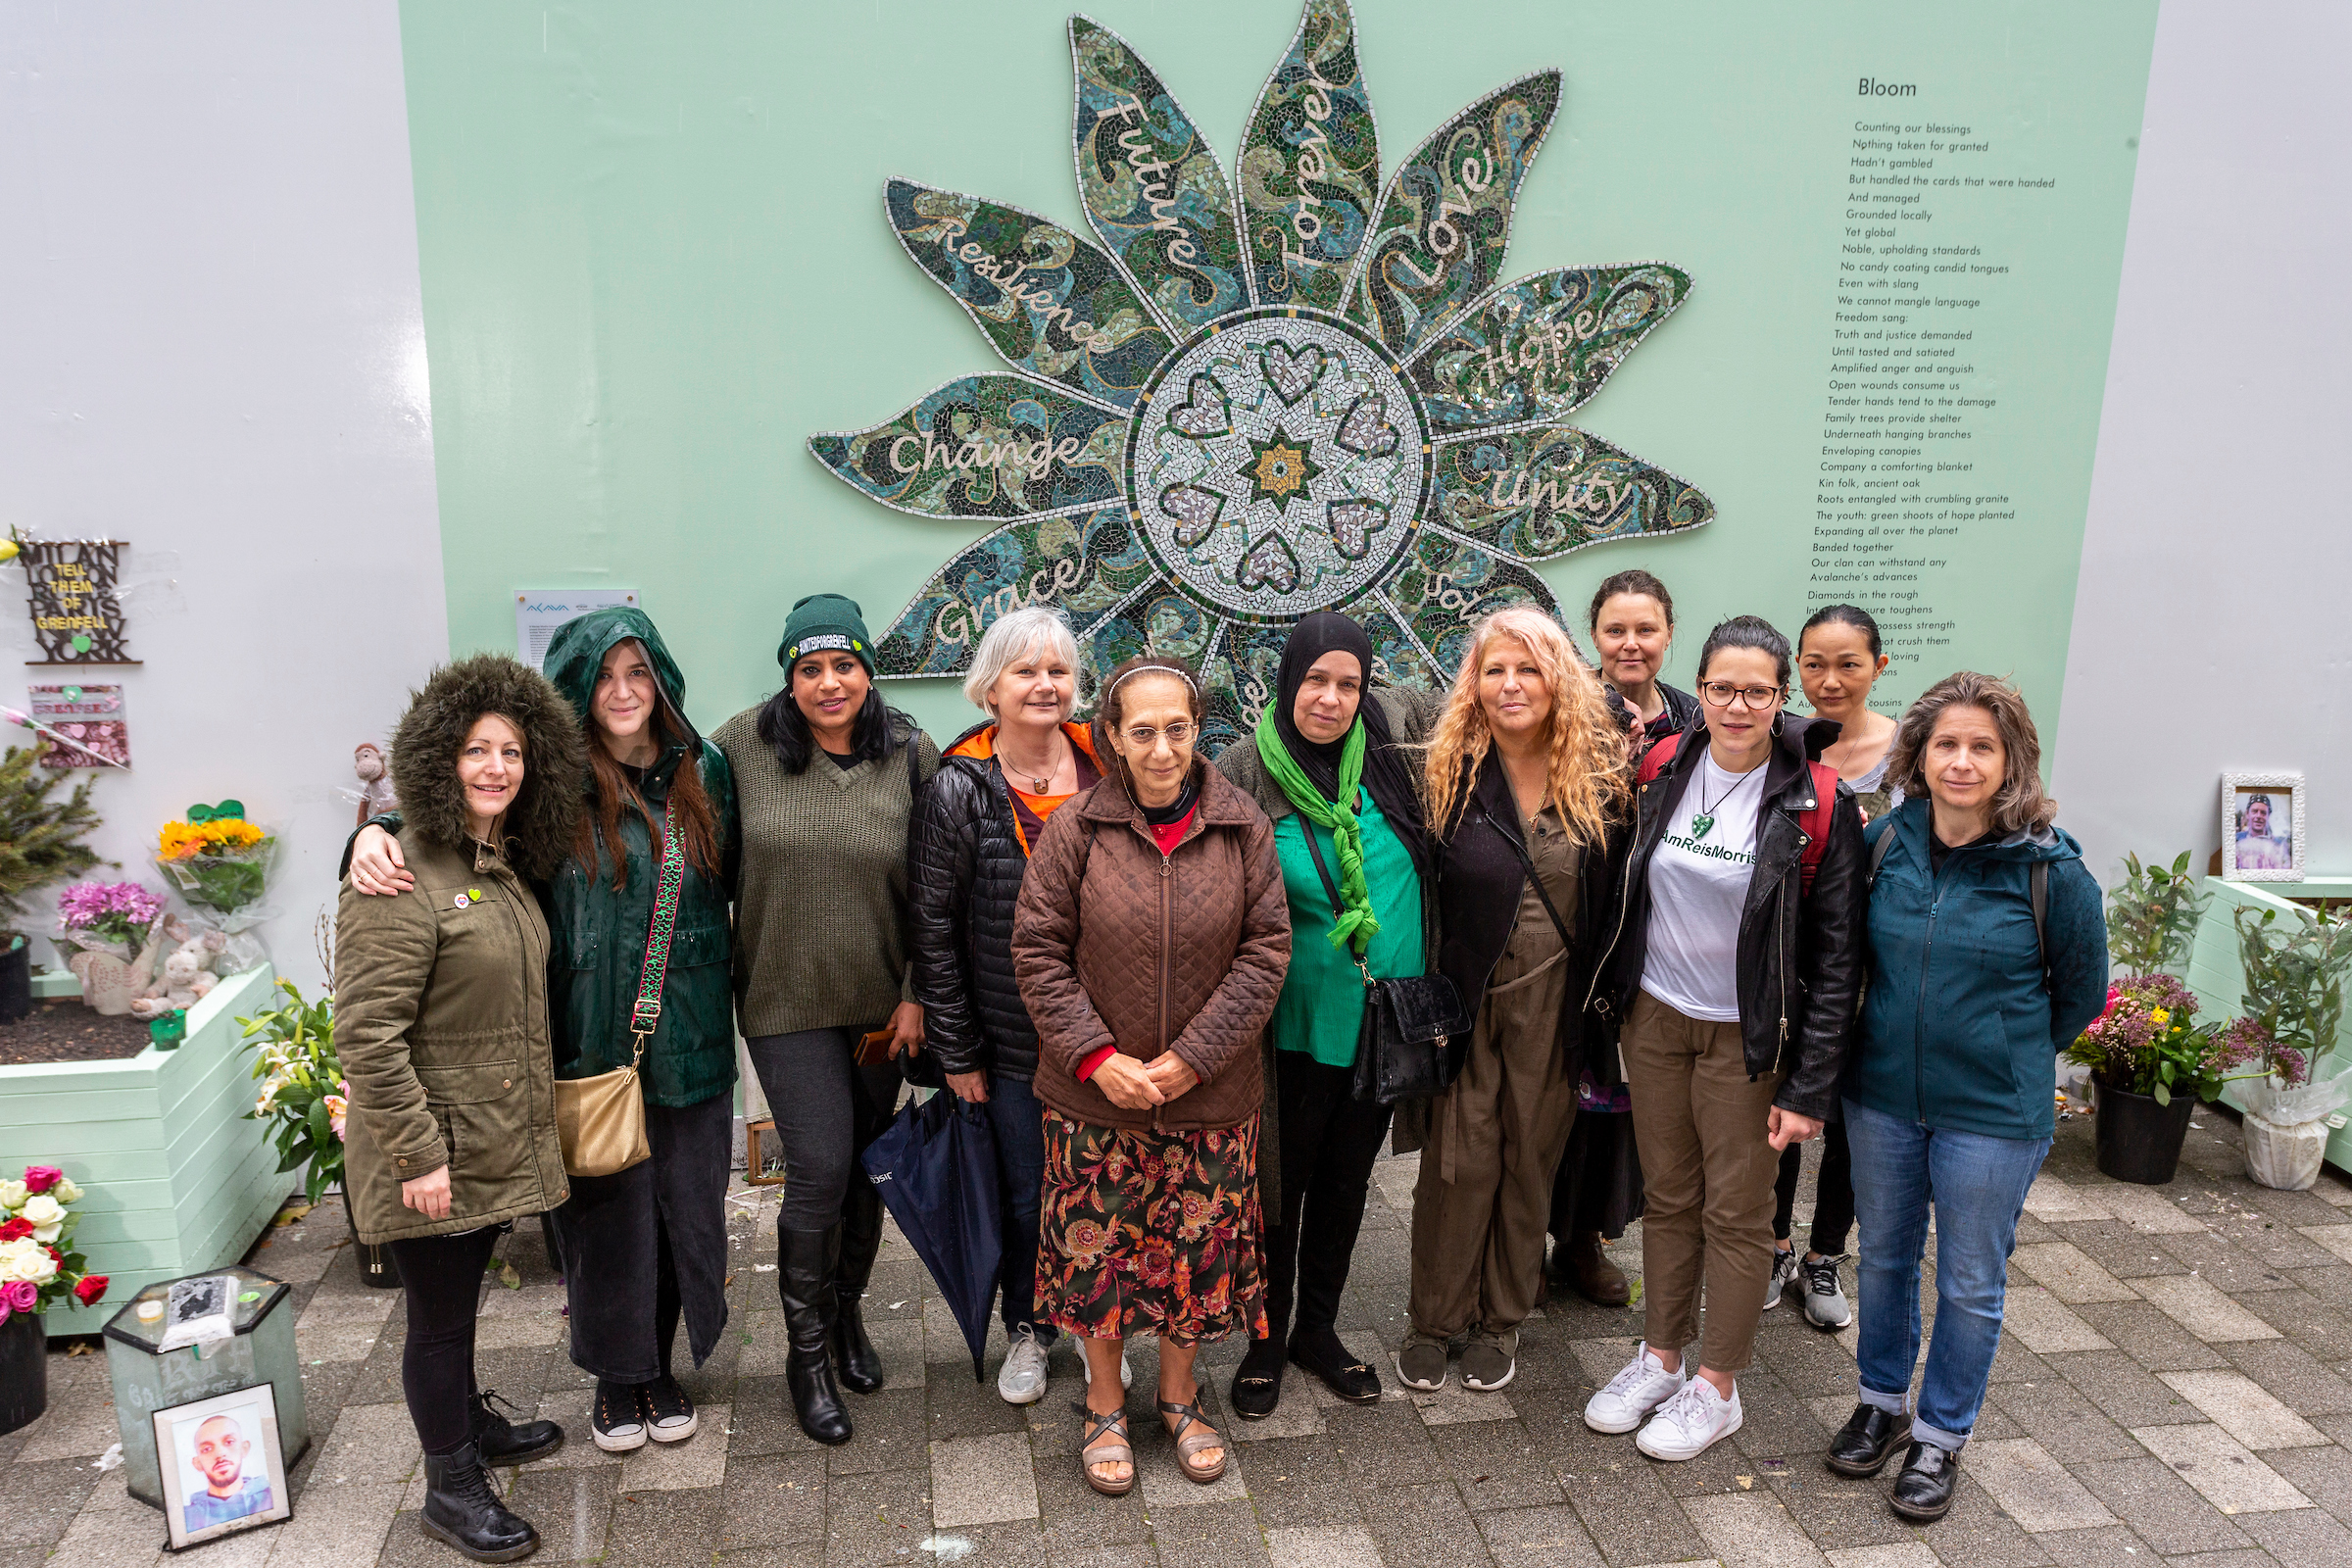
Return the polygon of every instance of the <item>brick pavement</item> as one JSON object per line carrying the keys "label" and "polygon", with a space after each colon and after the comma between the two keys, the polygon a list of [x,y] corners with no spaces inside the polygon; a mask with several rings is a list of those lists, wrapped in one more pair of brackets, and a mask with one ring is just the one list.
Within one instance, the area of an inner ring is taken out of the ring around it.
{"label": "brick pavement", "polygon": [[[732,1319],[719,1353],[686,1383],[706,1414],[697,1439],[613,1459],[586,1439],[586,1387],[563,1353],[562,1295],[530,1224],[506,1244],[522,1288],[485,1287],[481,1381],[568,1425],[565,1450],[507,1480],[546,1539],[536,1563],[724,1564],[755,1568],[944,1562],[1110,1568],[1158,1563],[1341,1568],[1714,1563],[1885,1567],[2194,1563],[2203,1568],[2352,1563],[2352,1190],[2330,1174],[2314,1194],[2270,1193],[2245,1181],[2230,1120],[2206,1110],[2171,1188],[2121,1188],[2094,1173],[2087,1123],[2066,1123],[2023,1224],[1995,1381],[1947,1520],[1913,1529],[1886,1509],[1886,1485],[1831,1476],[1818,1457],[1853,1403],[1852,1336],[1813,1332],[1792,1301],[1769,1314],[1743,1393],[1745,1429],[1695,1462],[1661,1466],[1581,1425],[1583,1401],[1631,1353],[1635,1314],[1558,1304],[1528,1324],[1517,1380],[1499,1396],[1401,1392],[1387,1353],[1401,1331],[1411,1161],[1383,1161],[1345,1308],[1343,1333],[1388,1376],[1390,1394],[1377,1407],[1343,1407],[1294,1376],[1272,1420],[1230,1426],[1237,1458],[1226,1481],[1205,1490],[1184,1483],[1151,1412],[1152,1353],[1140,1346],[1134,1399],[1143,1483],[1128,1499],[1096,1497],[1075,1468],[1077,1358],[1057,1350],[1048,1399],[1019,1411],[974,1381],[958,1334],[894,1233],[866,1303],[891,1378],[883,1393],[854,1401],[858,1441],[830,1451],[805,1441],[790,1417],[773,1277],[772,1189],[733,1197]],[[315,1444],[295,1469],[292,1522],[199,1549],[204,1568],[393,1568],[463,1561],[418,1534],[419,1455],[399,1397],[399,1297],[360,1287],[333,1203],[271,1233],[251,1261],[293,1284]],[[92,1462],[116,1437],[102,1356],[51,1356],[52,1411],[0,1446],[0,1568],[143,1568],[157,1562],[162,1520]],[[1240,1348],[1219,1345],[1202,1357],[1222,1390]],[[1617,1250],[1629,1268],[1639,1259],[1638,1234]]]}

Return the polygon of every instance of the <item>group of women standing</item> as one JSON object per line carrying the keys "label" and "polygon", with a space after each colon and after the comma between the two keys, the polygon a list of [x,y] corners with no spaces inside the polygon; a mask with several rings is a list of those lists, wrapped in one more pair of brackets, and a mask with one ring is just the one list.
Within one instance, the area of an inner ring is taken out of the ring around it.
{"label": "group of women standing", "polygon": [[[554,1422],[509,1423],[471,1377],[472,1317],[482,1265],[501,1224],[548,1210],[570,1298],[572,1359],[596,1378],[590,1436],[607,1450],[692,1438],[698,1416],[670,1369],[678,1326],[698,1366],[726,1324],[723,1200],[737,1028],[767,1093],[788,1172],[777,1236],[792,1399],[810,1438],[842,1444],[884,1374],[858,1309],[883,1226],[857,1157],[887,1122],[916,1053],[993,1126],[1004,1208],[1002,1397],[1036,1401],[1062,1335],[1082,1346],[1081,1474],[1106,1494],[1136,1487],[1125,1340],[1157,1337],[1156,1408],[1187,1480],[1213,1483],[1229,1462],[1195,1377],[1201,1343],[1247,1335],[1228,1408],[1243,1420],[1276,1409],[1288,1362],[1351,1402],[1379,1399],[1382,1375],[1341,1339],[1341,1298],[1380,1147],[1420,1148],[1400,1379],[1413,1389],[1507,1387],[1524,1324],[1550,1285],[1622,1305],[1632,1293],[1604,1242],[1643,1218],[1644,1339],[1585,1413],[1660,1460],[1690,1458],[1735,1429],[1759,1317],[1801,1268],[1813,1322],[1840,1327],[1844,1222],[1862,1193],[1863,1398],[1828,1462],[1871,1475],[1909,1438],[1897,1508],[1936,1515],[1988,1373],[2006,1250],[2050,1123],[2033,1060],[2095,1012],[2105,974],[2097,891],[2039,792],[2031,718],[2000,682],[1955,675],[1895,725],[1866,708],[1883,657],[1869,616],[1841,606],[1814,616],[1796,649],[1754,616],[1715,627],[1688,694],[1663,684],[1674,614],[1663,583],[1633,571],[1605,582],[1591,607],[1597,673],[1550,615],[1506,608],[1473,626],[1448,691],[1386,687],[1361,626],[1332,612],[1297,624],[1255,732],[1207,762],[1199,673],[1150,654],[1099,674],[1092,724],[1076,722],[1080,655],[1059,615],[1036,607],[998,617],[977,647],[964,692],[986,717],[945,750],[882,702],[858,608],[824,594],[796,605],[777,652],[785,688],[703,738],[684,716],[684,681],[649,619],[603,611],[563,628],[540,674],[489,655],[436,672],[399,728],[392,766],[407,810],[356,836],[338,928],[339,1042],[351,1082],[350,1199],[362,1239],[392,1244],[411,1301],[403,1384],[428,1461],[423,1530],[483,1561],[525,1555],[537,1540],[485,1475],[562,1444]],[[1467,1027],[1442,1043],[1439,1094],[1385,1105],[1358,1088],[1368,987],[1385,979],[1449,987]],[[554,1084],[636,1067],[650,1156],[610,1175],[565,1174]],[[1935,1205],[1947,1311],[1912,1420],[1918,1260]],[[1838,1128],[1803,1263],[1787,1241],[1798,1145]],[[1799,669],[1814,716],[1785,711]]]}

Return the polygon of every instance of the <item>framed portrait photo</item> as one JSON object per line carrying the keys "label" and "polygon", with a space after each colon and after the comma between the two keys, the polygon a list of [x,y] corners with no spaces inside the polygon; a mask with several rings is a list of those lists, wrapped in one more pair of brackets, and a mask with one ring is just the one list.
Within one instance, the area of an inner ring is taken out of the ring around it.
{"label": "framed portrait photo", "polygon": [[280,1445],[274,1388],[269,1382],[153,1412],[153,1420],[169,1533],[168,1546],[174,1551],[292,1517],[291,1502]]}
{"label": "framed portrait photo", "polygon": [[2304,778],[2300,772],[2227,772],[2222,780],[2222,866],[2225,881],[2300,881],[2305,877],[2305,832]]}

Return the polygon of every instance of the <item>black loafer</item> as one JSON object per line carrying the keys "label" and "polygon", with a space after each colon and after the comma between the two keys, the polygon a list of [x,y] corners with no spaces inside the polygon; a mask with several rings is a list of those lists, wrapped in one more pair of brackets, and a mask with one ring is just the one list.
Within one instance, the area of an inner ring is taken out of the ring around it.
{"label": "black loafer", "polygon": [[1858,1478],[1876,1477],[1887,1462],[1896,1446],[1910,1437],[1911,1420],[1908,1414],[1898,1415],[1867,1403],[1858,1405],[1852,1415],[1837,1435],[1824,1460],[1828,1468],[1840,1475]]}
{"label": "black loafer", "polygon": [[1958,1474],[1957,1455],[1928,1444],[1912,1442],[1889,1501],[1894,1511],[1906,1519],[1929,1523],[1946,1516],[1951,1506]]}
{"label": "black loafer", "polygon": [[1318,1331],[1301,1331],[1293,1335],[1288,1348],[1289,1360],[1318,1378],[1338,1397],[1349,1403],[1366,1404],[1379,1401],[1383,1388],[1376,1372],[1348,1349],[1333,1330]]}
{"label": "black loafer", "polygon": [[1269,1338],[1254,1340],[1237,1371],[1230,1389],[1230,1402],[1234,1415],[1245,1420],[1264,1419],[1276,1409],[1280,1398],[1283,1358],[1278,1343]]}

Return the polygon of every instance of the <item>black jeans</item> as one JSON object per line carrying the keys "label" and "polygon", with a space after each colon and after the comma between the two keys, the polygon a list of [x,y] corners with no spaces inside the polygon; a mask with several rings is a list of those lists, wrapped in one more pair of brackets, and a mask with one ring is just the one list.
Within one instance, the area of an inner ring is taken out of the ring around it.
{"label": "black jeans", "polygon": [[394,1240],[389,1245],[406,1293],[407,1325],[402,1373],[403,1393],[424,1453],[443,1456],[465,1445],[470,1434],[475,1329],[485,1271],[501,1231],[494,1225],[460,1234]]}
{"label": "black jeans", "polygon": [[694,1364],[699,1367],[715,1348],[727,1318],[724,1286],[728,1251],[724,1208],[732,1152],[732,1096],[722,1092],[689,1107],[645,1106],[650,1158],[609,1177],[571,1176],[569,1200],[554,1213],[565,1260],[570,1354],[575,1365],[601,1379],[623,1384],[645,1383],[670,1373],[673,1340],[683,1313]]}
{"label": "black jeans", "polygon": [[840,1222],[851,1180],[865,1181],[858,1156],[889,1124],[904,1078],[896,1062],[880,1067],[859,1067],[854,1057],[859,1031],[842,1027],[753,1038],[745,1043],[767,1099],[788,1172],[777,1224],[785,1231],[823,1231]]}
{"label": "black jeans", "polygon": [[1296,1295],[1298,1328],[1334,1328],[1366,1204],[1371,1170],[1391,1122],[1391,1107],[1357,1101],[1351,1095],[1353,1068],[1329,1066],[1300,1052],[1275,1052],[1279,1117],[1281,1214],[1265,1216],[1268,1337],[1281,1342],[1287,1331]]}
{"label": "black jeans", "polygon": [[[1816,1204],[1807,1250],[1827,1258],[1843,1255],[1855,1216],[1855,1200],[1851,1176],[1851,1158],[1844,1123],[1832,1119],[1823,1126],[1823,1156],[1817,1180]],[[1791,1144],[1781,1154],[1775,1187],[1776,1202],[1773,1226],[1776,1242],[1790,1239],[1794,1199],[1801,1176],[1803,1145]]]}
{"label": "black jeans", "polygon": [[1059,1335],[1053,1322],[1039,1318],[1036,1309],[1036,1275],[1041,1237],[1040,1220],[1046,1153],[1041,1106],[1034,1095],[1031,1080],[990,1072],[986,1109],[994,1136],[1001,1196],[1002,1249],[999,1279],[1001,1315],[1008,1335],[1020,1324],[1031,1324],[1039,1344],[1052,1344]]}

